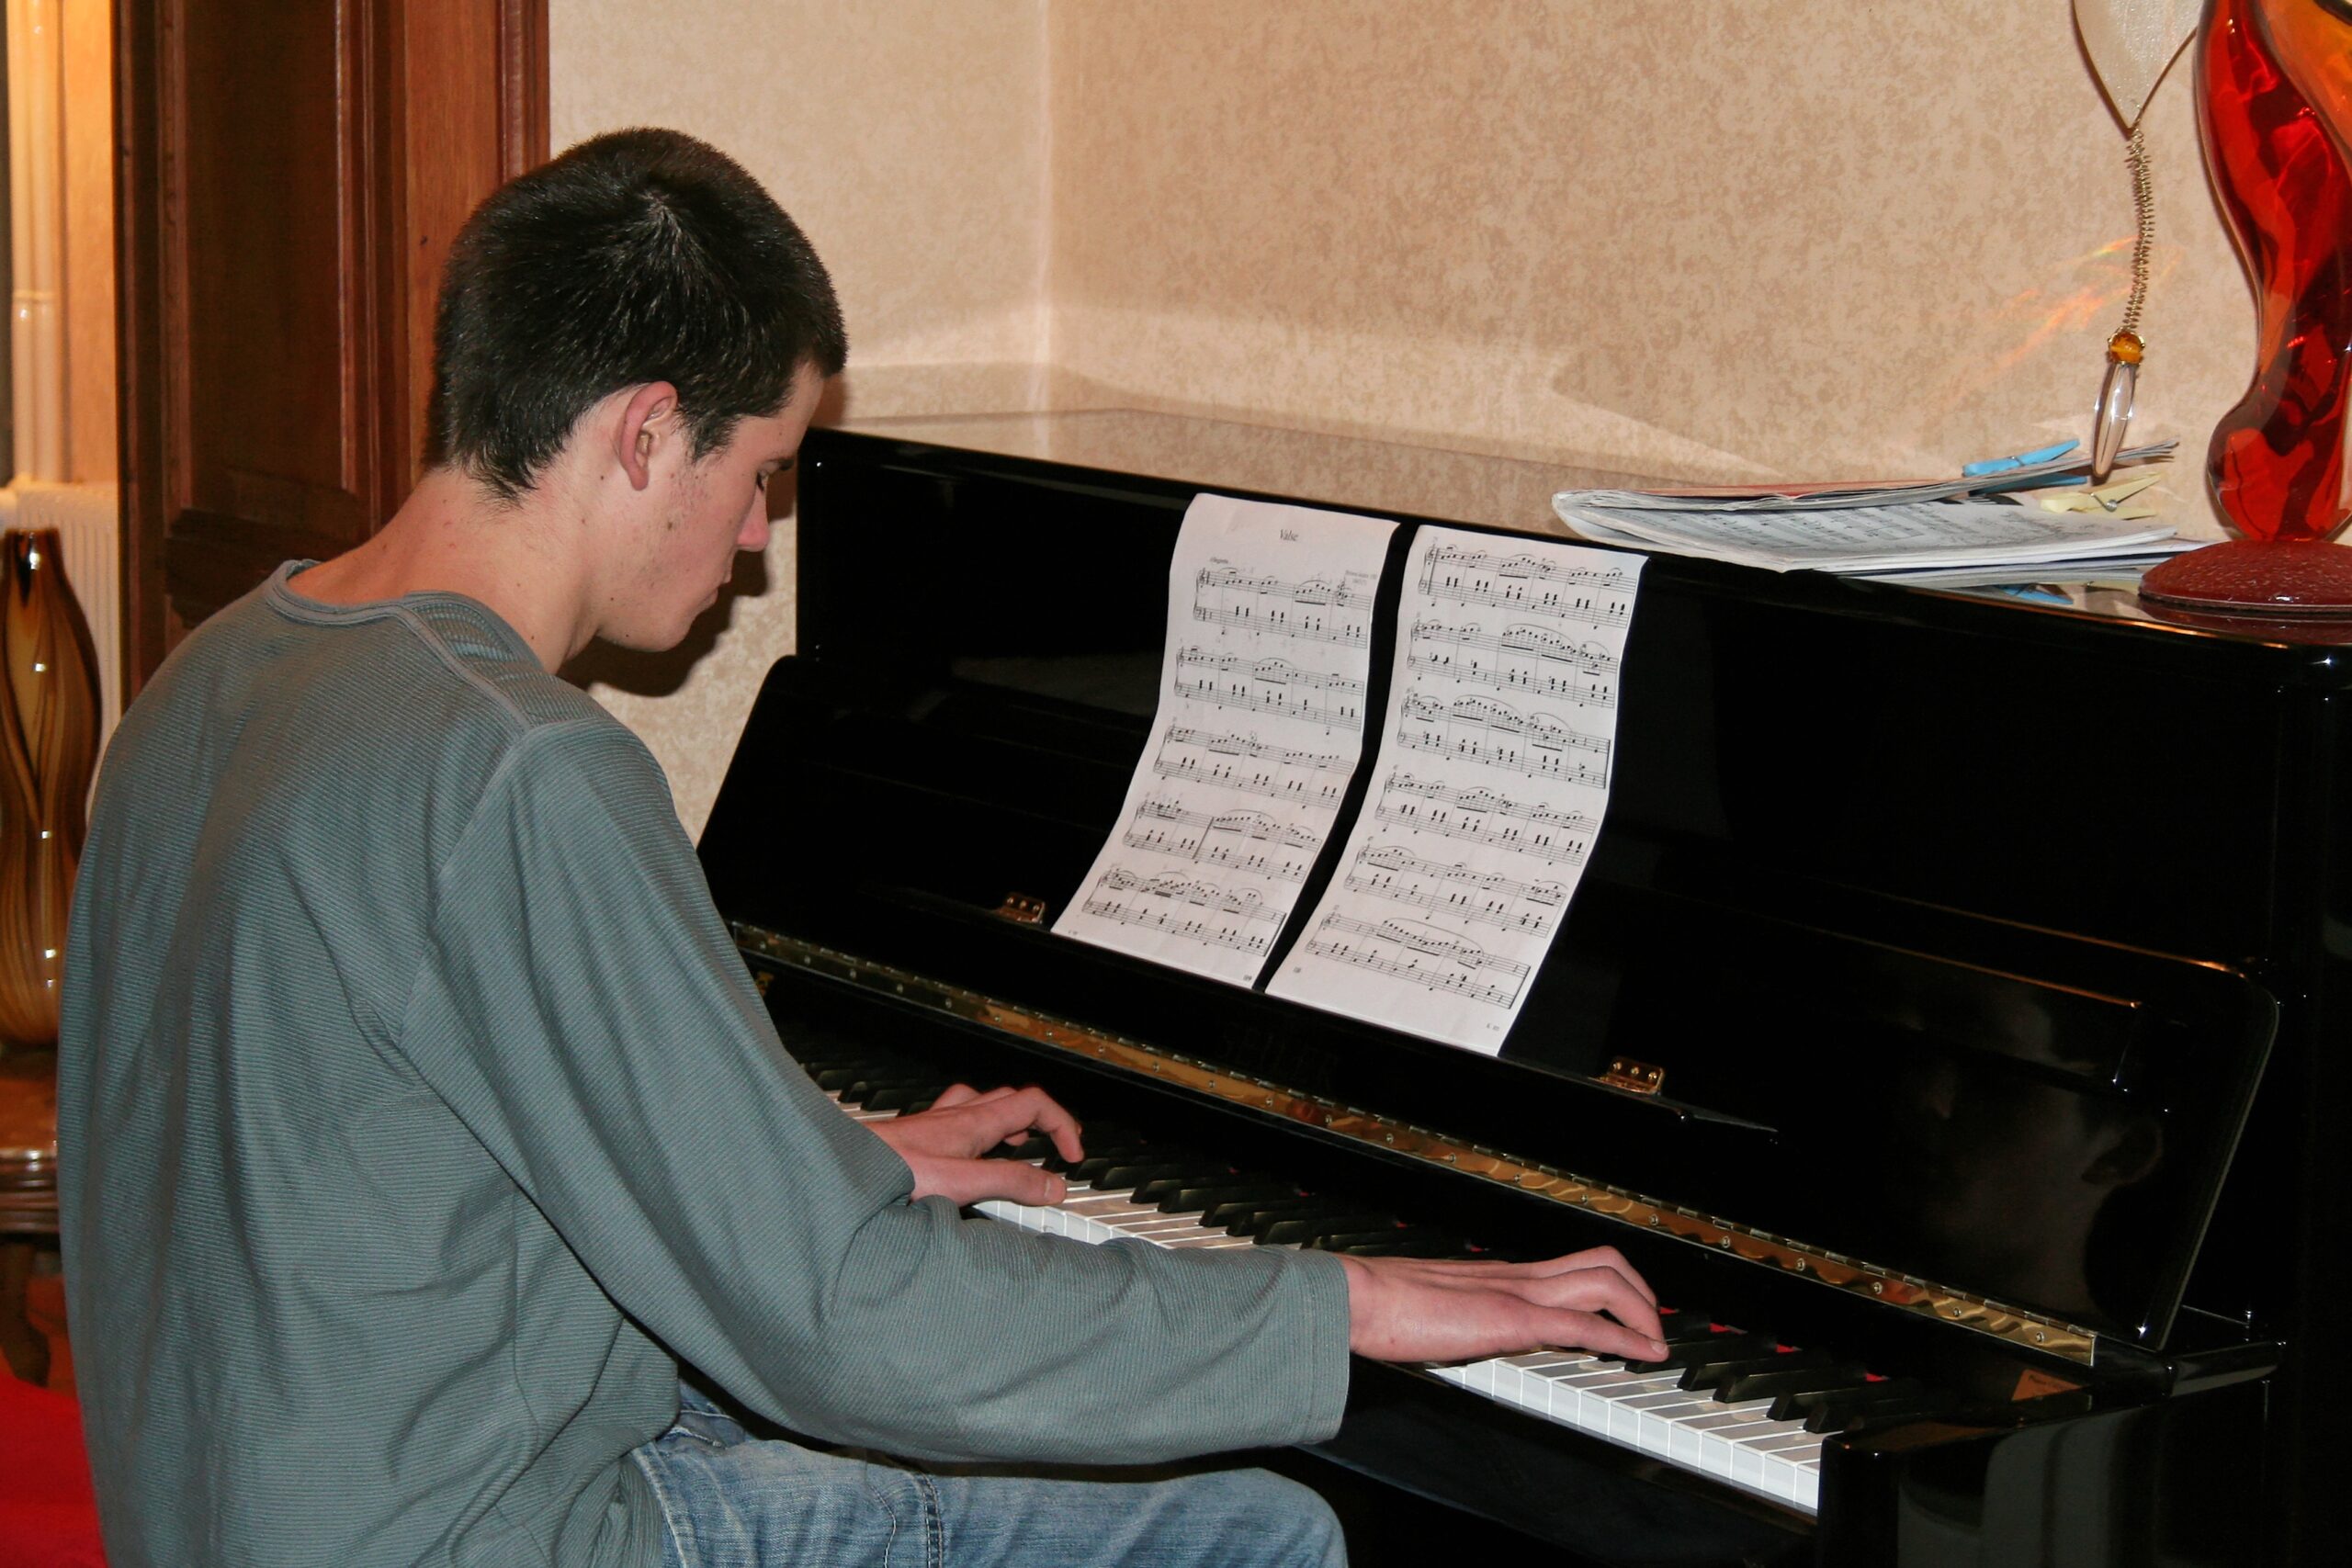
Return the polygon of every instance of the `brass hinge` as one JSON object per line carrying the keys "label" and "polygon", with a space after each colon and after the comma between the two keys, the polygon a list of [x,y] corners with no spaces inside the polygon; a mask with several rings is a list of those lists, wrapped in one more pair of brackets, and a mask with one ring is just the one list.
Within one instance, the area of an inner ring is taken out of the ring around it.
{"label": "brass hinge", "polygon": [[994,912],[1000,918],[1021,924],[1033,925],[1043,923],[1047,908],[1046,902],[1042,898],[1018,892],[1009,892]]}
{"label": "brass hinge", "polygon": [[1600,1081],[1604,1085],[1639,1094],[1653,1095],[1659,1093],[1663,1089],[1664,1069],[1660,1066],[1621,1056],[1612,1058],[1606,1072],[1600,1076]]}

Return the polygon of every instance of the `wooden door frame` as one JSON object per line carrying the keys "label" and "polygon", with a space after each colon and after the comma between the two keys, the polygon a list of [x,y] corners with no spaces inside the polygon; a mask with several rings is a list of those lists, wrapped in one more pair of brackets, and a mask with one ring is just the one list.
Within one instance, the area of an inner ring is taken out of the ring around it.
{"label": "wooden door frame", "polygon": [[[435,120],[436,88],[448,78],[435,52],[467,49],[489,28],[497,47],[496,163],[502,180],[537,165],[548,156],[548,0],[356,0],[346,80],[354,106],[334,156],[353,161],[364,252],[345,265],[357,341],[348,347],[372,360],[363,367],[346,354],[345,378],[366,375],[382,407],[367,450],[351,453],[372,527],[390,514],[415,479],[438,264],[458,224],[482,194],[442,166],[449,129]],[[185,625],[239,595],[288,557],[328,553],[331,541],[302,527],[179,511],[189,461],[186,430],[175,417],[186,372],[168,354],[180,299],[175,245],[187,224],[169,160],[184,100],[174,36],[193,0],[115,0],[119,466],[124,520],[121,569],[126,701],[156,668]]]}

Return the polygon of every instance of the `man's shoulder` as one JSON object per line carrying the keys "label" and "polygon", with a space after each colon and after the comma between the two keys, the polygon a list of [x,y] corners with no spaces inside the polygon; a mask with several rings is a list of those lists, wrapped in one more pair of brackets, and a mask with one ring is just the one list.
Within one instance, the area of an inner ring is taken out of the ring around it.
{"label": "man's shoulder", "polygon": [[223,688],[260,675],[282,702],[320,704],[363,728],[374,721],[413,729],[428,716],[445,721],[469,710],[514,730],[578,723],[620,726],[580,688],[545,671],[518,636],[484,605],[457,593],[431,592],[363,605],[329,605],[304,599],[287,587],[290,565],[195,630],[166,663],[151,687],[160,698],[218,701]]}
{"label": "man's shoulder", "polygon": [[545,671],[514,631],[481,604],[455,594],[424,594],[349,609],[316,604],[283,592],[284,572],[193,633],[133,706],[108,758],[117,788],[178,789],[166,780],[233,784],[239,796],[286,796],[295,817],[337,826],[356,818],[380,824],[413,816],[461,818],[516,762],[590,754],[599,769],[660,774],[639,740],[585,692]]}

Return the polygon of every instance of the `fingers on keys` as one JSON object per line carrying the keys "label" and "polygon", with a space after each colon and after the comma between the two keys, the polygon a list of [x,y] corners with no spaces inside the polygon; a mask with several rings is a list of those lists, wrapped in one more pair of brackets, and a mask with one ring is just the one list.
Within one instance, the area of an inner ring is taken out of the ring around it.
{"label": "fingers on keys", "polygon": [[1553,1267],[1558,1259],[1534,1264],[1483,1264],[1398,1258],[1347,1258],[1351,1277],[1351,1343],[1360,1352],[1380,1359],[1459,1360],[1566,1346],[1644,1360],[1665,1353],[1657,1307],[1640,1277],[1610,1249],[1610,1259],[1574,1268]]}
{"label": "fingers on keys", "polygon": [[1082,1158],[1081,1125],[1069,1111],[1038,1088],[1001,1089],[977,1098],[972,1104],[989,1107],[998,1114],[989,1125],[997,1129],[981,1149],[1010,1139],[1017,1144],[1026,1142],[1031,1134],[1045,1136],[1064,1159],[1073,1161]]}

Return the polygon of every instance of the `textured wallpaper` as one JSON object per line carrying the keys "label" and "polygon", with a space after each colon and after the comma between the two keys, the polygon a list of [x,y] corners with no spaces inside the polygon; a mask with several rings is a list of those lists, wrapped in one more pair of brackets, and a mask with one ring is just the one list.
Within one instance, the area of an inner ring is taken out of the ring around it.
{"label": "textured wallpaper", "polygon": [[[802,220],[840,281],[854,346],[842,395],[851,414],[1076,404],[1148,406],[1600,468],[1705,477],[1916,475],[2083,432],[2125,288],[2131,209],[2120,138],[2080,56],[2064,0],[692,0],[664,8],[657,28],[615,0],[551,0],[556,142],[623,123],[674,123],[735,151]],[[2185,525],[2210,534],[2196,455],[2252,368],[2252,305],[2199,171],[2185,62],[2149,110],[2160,226],[2137,434],[2179,434],[2193,455],[2167,488]],[[697,828],[762,672],[792,637],[783,544],[759,592],[720,608],[733,624],[696,665],[617,670],[597,691],[651,741]]]}
{"label": "textured wallpaper", "polygon": [[[1044,398],[1046,136],[1044,0],[678,0],[652,10],[606,0],[550,0],[551,141],[559,148],[603,130],[636,124],[671,125],[710,140],[748,165],[802,226],[832,272],[847,319],[854,370],[832,393],[833,414],[1023,405]],[[678,655],[650,660],[595,649],[573,674],[645,738],[669,774],[683,820],[697,835],[766,667],[794,647],[789,527],[780,528],[765,562],[739,570],[735,592],[707,615]]]}
{"label": "textured wallpaper", "polygon": [[[2083,430],[2123,295],[2131,210],[2120,139],[2076,50],[2066,0],[1943,0],[1933,6],[1845,0],[1563,0],[1534,4],[1163,0],[1053,7],[1053,358],[1073,375],[1185,403],[1519,454],[1713,476],[1924,473]],[[2252,353],[2248,298],[2202,184],[2185,72],[2157,96],[2151,130],[2161,216],[2143,404],[2148,429],[2200,434],[2244,383]]]}

